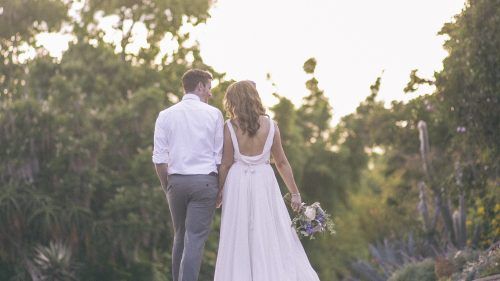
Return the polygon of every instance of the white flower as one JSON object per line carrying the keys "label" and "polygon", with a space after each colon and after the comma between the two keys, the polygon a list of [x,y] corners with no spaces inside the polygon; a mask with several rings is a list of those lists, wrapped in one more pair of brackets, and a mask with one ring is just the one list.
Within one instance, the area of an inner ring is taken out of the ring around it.
{"label": "white flower", "polygon": [[317,209],[318,208],[320,208],[320,203],[319,202],[315,202],[309,206],[313,207]]}
{"label": "white flower", "polygon": [[309,220],[311,220],[315,219],[316,215],[316,208],[311,206],[308,206],[305,211],[304,214]]}

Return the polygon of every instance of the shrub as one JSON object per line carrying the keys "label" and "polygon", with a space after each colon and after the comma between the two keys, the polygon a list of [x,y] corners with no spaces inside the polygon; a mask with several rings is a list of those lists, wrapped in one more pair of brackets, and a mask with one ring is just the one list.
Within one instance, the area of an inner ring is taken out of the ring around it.
{"label": "shrub", "polygon": [[440,279],[449,277],[454,273],[455,269],[454,263],[445,257],[441,257],[436,257],[435,264],[435,271],[436,277]]}
{"label": "shrub", "polygon": [[388,281],[436,281],[437,279],[435,273],[434,262],[431,258],[415,263],[411,263],[396,271],[391,277]]}

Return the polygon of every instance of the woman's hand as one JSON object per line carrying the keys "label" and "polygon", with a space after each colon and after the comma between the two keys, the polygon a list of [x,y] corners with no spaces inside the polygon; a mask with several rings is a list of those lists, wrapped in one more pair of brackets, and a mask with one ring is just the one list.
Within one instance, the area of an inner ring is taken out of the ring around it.
{"label": "woman's hand", "polygon": [[216,203],[216,208],[220,208],[222,204],[223,194],[223,189],[219,189],[217,196]]}
{"label": "woman's hand", "polygon": [[302,202],[301,197],[299,193],[296,193],[291,195],[291,207],[293,211],[297,212],[299,211],[302,204]]}

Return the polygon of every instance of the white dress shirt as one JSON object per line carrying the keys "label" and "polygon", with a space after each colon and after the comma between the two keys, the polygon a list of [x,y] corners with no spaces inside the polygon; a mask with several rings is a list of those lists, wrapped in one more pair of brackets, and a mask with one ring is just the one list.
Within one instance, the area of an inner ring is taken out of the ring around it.
{"label": "white dress shirt", "polygon": [[223,132],[224,120],[221,111],[214,107],[200,101],[200,97],[189,93],[184,95],[183,99],[176,104],[160,112],[156,122],[154,136],[154,146],[152,159],[155,164],[168,163],[168,174],[180,174],[185,175],[204,174],[208,174],[212,172],[217,172],[217,165],[221,163],[223,143]]}

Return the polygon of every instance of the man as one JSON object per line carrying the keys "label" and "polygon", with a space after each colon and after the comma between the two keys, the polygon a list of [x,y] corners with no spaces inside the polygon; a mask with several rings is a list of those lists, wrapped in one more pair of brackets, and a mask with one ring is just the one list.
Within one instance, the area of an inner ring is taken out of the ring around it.
{"label": "man", "polygon": [[216,203],[216,198],[218,191],[218,180],[217,173],[221,160],[222,154],[224,121],[221,111],[205,103],[211,95],[211,74],[205,71],[197,69],[193,69],[186,72],[182,78],[185,95],[180,102],[160,112],[155,124],[154,140],[153,161],[162,186],[166,194],[175,233],[172,254],[172,272],[174,281],[194,281],[198,279],[204,245],[209,233]]}

